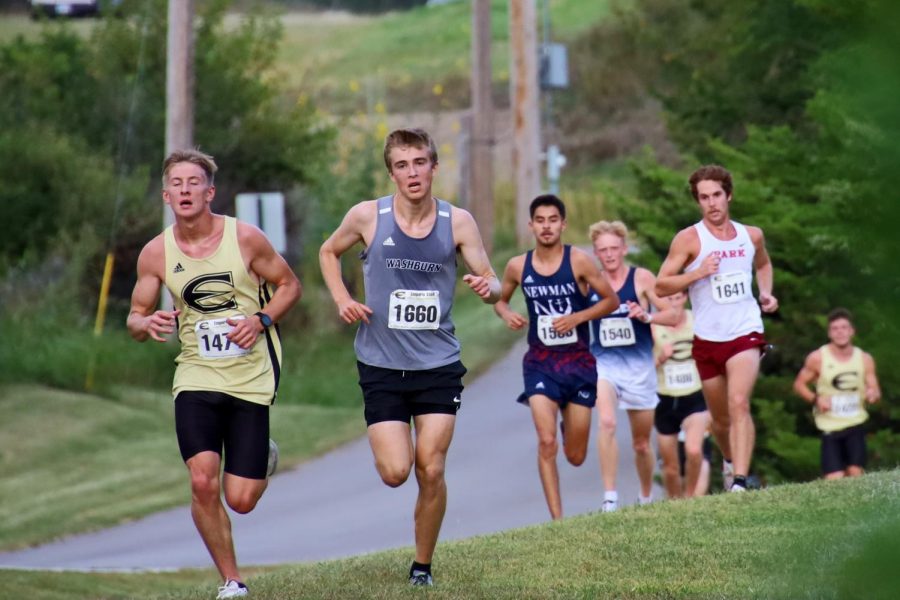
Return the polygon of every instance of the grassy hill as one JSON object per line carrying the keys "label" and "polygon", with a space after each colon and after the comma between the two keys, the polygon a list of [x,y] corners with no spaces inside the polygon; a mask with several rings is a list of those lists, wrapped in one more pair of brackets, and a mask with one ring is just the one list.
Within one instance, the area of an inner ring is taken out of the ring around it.
{"label": "grassy hill", "polygon": [[[467,103],[469,88],[471,17],[469,1],[452,3],[377,16],[354,16],[343,13],[306,14],[290,12],[283,20],[285,39],[278,58],[289,86],[320,101],[323,111],[370,111],[382,102],[381,110],[389,111],[457,109]],[[609,0],[548,0],[552,39],[557,42],[570,40],[603,18],[609,11]],[[509,33],[507,0],[492,0],[492,65],[501,100],[509,80]],[[539,7],[537,17],[540,28],[545,18]]]}
{"label": "grassy hill", "polygon": [[[270,8],[281,15],[284,38],[278,49],[278,75],[295,96],[315,99],[324,112],[346,114],[357,112],[458,109],[468,103],[469,84],[471,24],[470,3],[464,1],[379,15],[362,15],[333,11],[320,12],[288,11],[278,7]],[[548,0],[552,40],[569,41],[609,13],[609,0]],[[492,62],[499,100],[503,102],[509,78],[509,53],[508,0],[492,0]],[[25,14],[0,15],[0,44],[21,34],[33,39],[44,24],[29,19]],[[93,19],[53,20],[50,27],[65,26],[87,36],[97,22]],[[244,17],[236,11],[228,20],[233,24]],[[540,28],[545,18],[540,5],[537,16]]]}
{"label": "grassy hill", "polygon": [[[900,584],[895,562],[900,553],[900,470],[873,474],[854,480],[786,485],[741,495],[723,494],[687,501],[661,502],[645,507],[630,507],[613,514],[595,513],[513,531],[439,544],[434,563],[437,586],[426,592],[411,589],[403,582],[411,552],[410,548],[315,564],[289,565],[255,571],[248,580],[254,598],[265,600],[304,598],[359,599],[431,598],[454,599],[565,599],[776,598],[893,599]],[[214,572],[187,571],[173,574],[108,575],[100,574],[4,572],[4,584],[33,600],[80,598],[166,598],[183,600],[209,598],[217,580]]]}

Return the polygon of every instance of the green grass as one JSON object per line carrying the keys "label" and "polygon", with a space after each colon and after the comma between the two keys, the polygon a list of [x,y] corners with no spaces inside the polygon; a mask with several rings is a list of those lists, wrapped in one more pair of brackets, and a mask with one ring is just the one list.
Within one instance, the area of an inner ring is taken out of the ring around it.
{"label": "green grass", "polygon": [[[64,535],[108,526],[190,502],[188,479],[178,451],[173,422],[173,402],[169,392],[122,390],[113,398],[57,390],[35,385],[0,386],[0,549],[11,549],[46,541]],[[355,410],[346,407],[280,406],[272,412],[272,436],[279,441],[282,466],[288,467],[363,434],[364,428]]]}
{"label": "green grass", "polygon": [[[444,5],[369,16],[344,13],[318,13],[286,12],[283,19],[284,37],[279,49],[275,74],[293,94],[313,98],[325,112],[342,114],[459,108],[466,106],[469,92],[471,17],[469,2],[455,2]],[[570,41],[609,13],[609,0],[549,0],[553,41]],[[501,93],[509,81],[509,51],[508,0],[492,0],[492,56],[494,81]],[[4,15],[0,20],[0,44],[21,35],[28,39],[36,39],[42,27],[68,27],[87,36],[98,21],[93,18],[39,22],[22,15]],[[539,32],[545,17],[539,8],[537,15]],[[229,27],[241,17],[236,13],[228,21]]]}
{"label": "green grass", "polygon": [[[294,598],[449,599],[582,599],[605,598],[640,599],[772,598],[893,599],[900,582],[895,562],[900,550],[900,470],[873,474],[856,480],[786,485],[741,495],[723,494],[688,501],[660,502],[647,507],[628,507],[614,514],[596,513],[512,531],[439,544],[434,561],[437,587],[427,591],[409,589],[403,581],[412,550],[401,549],[324,563],[287,565],[256,572],[247,578],[255,599],[266,600]],[[184,600],[209,598],[217,579],[212,571],[188,571],[175,574],[107,575],[67,573],[5,572],[4,582],[12,582],[22,596],[35,599],[164,597]]]}
{"label": "green grass", "polygon": [[[285,20],[285,38],[280,48],[279,67],[288,86],[318,99],[323,109],[340,112],[382,110],[422,110],[461,107],[469,92],[471,17],[469,2],[455,2],[433,7],[424,7],[379,16],[343,18],[312,18],[306,21],[297,14]],[[555,41],[570,40],[609,14],[608,0],[550,0],[551,30]],[[507,0],[492,0],[492,57],[494,81],[502,86],[509,81],[509,33]],[[543,14],[538,10],[537,18],[539,25],[543,22]]]}

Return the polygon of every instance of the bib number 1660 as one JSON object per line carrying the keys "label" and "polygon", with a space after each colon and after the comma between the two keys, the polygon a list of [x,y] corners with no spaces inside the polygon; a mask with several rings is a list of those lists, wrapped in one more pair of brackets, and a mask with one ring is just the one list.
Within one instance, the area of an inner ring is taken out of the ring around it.
{"label": "bib number 1660", "polygon": [[439,292],[435,290],[396,290],[391,293],[389,305],[389,327],[393,329],[424,330],[431,330],[438,329],[440,322],[440,309]]}

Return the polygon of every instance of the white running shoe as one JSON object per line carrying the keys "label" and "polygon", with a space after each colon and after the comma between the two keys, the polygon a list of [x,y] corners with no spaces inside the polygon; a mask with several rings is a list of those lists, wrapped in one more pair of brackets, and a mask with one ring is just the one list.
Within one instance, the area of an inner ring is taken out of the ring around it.
{"label": "white running shoe", "polygon": [[746,487],[736,483],[735,483],[729,488],[728,492],[746,492],[747,488]]}
{"label": "white running shoe", "polygon": [[277,468],[279,457],[278,445],[270,437],[269,442],[269,446],[267,468],[267,477],[271,477],[275,472]]}
{"label": "white running shoe", "polygon": [[410,585],[414,587],[430,587],[434,585],[432,574],[425,571],[415,570],[411,574],[409,580]]}
{"label": "white running shoe", "polygon": [[733,485],[734,479],[734,470],[733,465],[731,462],[723,460],[722,472],[723,486],[724,491],[730,491]]}
{"label": "white running shoe", "polygon": [[618,509],[617,501],[608,499],[603,501],[601,509],[603,513],[609,513],[614,512]]}
{"label": "white running shoe", "polygon": [[226,580],[225,585],[218,587],[218,593],[216,600],[247,596],[249,592],[248,588],[243,583],[233,580]]}

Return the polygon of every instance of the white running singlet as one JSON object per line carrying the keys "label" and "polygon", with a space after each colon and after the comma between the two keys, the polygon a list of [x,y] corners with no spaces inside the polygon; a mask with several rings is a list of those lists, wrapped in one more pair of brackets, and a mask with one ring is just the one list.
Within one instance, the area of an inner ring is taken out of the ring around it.
{"label": "white running singlet", "polygon": [[725,241],[715,238],[702,221],[694,225],[700,240],[700,253],[686,268],[685,273],[697,270],[708,255],[715,253],[720,257],[719,272],[694,282],[689,288],[689,296],[694,315],[694,333],[699,338],[715,342],[730,341],[753,332],[763,333],[761,313],[752,289],[753,267],[755,247],[746,227],[732,220],[737,235],[732,239]]}

